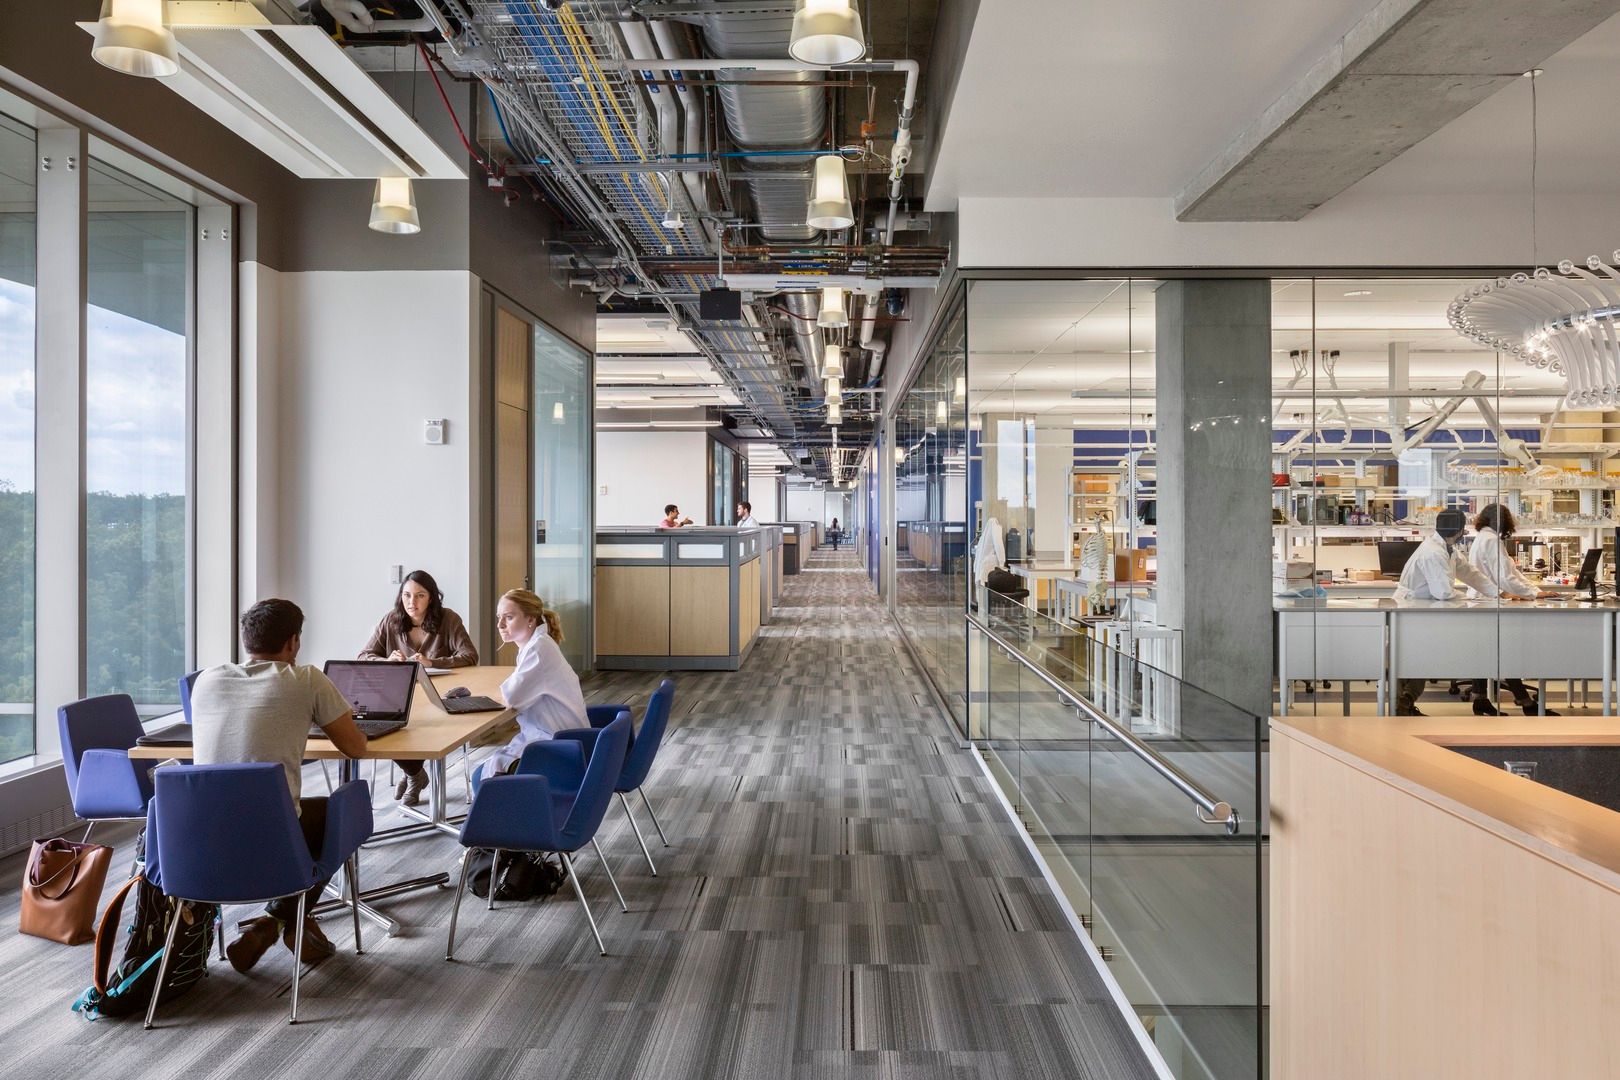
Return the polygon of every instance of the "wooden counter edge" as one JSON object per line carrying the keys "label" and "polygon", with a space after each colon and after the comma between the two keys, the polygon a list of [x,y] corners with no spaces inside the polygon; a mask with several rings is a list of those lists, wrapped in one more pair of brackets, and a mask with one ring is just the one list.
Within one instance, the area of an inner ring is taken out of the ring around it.
{"label": "wooden counter edge", "polygon": [[[1615,892],[1620,893],[1620,814],[1445,748],[1437,739],[1476,745],[1483,739],[1506,741],[1513,718],[1356,718],[1363,724],[1378,724],[1380,732],[1350,732],[1344,721],[1319,718],[1272,717],[1273,732],[1326,755],[1351,768]],[[1609,717],[1600,724],[1581,718],[1568,718],[1557,731],[1517,733],[1515,743],[1555,745],[1581,739],[1581,745],[1620,744],[1620,723]]]}

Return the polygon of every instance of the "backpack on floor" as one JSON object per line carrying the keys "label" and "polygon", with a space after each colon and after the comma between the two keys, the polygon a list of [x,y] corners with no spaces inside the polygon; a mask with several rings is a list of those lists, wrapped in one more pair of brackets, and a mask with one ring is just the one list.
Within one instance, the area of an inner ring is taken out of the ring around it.
{"label": "backpack on floor", "polygon": [[[152,998],[166,940],[169,921],[178,906],[182,920],[175,939],[175,957],[170,961],[159,999],[160,1005],[182,995],[207,974],[207,960],[213,944],[217,905],[179,901],[164,895],[163,891],[145,878],[144,837],[137,841],[137,855],[131,878],[121,887],[108,904],[97,928],[94,949],[94,982],[71,1006],[88,1020],[144,1014]],[[126,899],[132,890],[137,895],[133,917],[128,925],[122,961],[115,966],[111,965]]]}
{"label": "backpack on floor", "polygon": [[[501,859],[499,879],[496,884],[495,900],[516,901],[544,898],[556,892],[564,880],[563,873],[557,865],[540,853],[504,852]],[[480,898],[488,898],[494,852],[487,848],[474,848],[466,854],[472,865],[468,875],[468,890]]]}

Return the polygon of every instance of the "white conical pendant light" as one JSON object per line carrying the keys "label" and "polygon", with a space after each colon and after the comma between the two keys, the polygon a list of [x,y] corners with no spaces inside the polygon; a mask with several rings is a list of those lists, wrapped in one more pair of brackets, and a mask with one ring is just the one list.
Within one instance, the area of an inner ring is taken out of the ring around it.
{"label": "white conical pendant light", "polygon": [[827,379],[841,379],[844,374],[842,362],[842,351],[839,346],[829,345],[825,348],[822,376]]}
{"label": "white conical pendant light", "polygon": [[95,61],[113,70],[141,77],[168,77],[179,71],[175,40],[172,33],[164,24],[164,0],[103,0],[100,17],[95,27],[92,56]]}
{"label": "white conical pendant light", "polygon": [[828,65],[849,63],[859,58],[866,48],[861,20],[851,0],[799,0],[790,33],[789,53],[793,58],[806,63]]}
{"label": "white conical pendant light", "polygon": [[849,197],[844,163],[841,157],[834,153],[816,158],[814,185],[807,211],[807,224],[814,228],[826,230],[848,229],[854,222],[853,211]]}
{"label": "white conical pendant light", "polygon": [[845,306],[845,290],[841,287],[829,286],[822,289],[821,307],[816,320],[818,328],[831,329],[842,329],[849,327],[849,321]]}
{"label": "white conical pendant light", "polygon": [[385,177],[377,180],[369,224],[370,229],[391,234],[416,234],[421,228],[410,179],[405,177]]}

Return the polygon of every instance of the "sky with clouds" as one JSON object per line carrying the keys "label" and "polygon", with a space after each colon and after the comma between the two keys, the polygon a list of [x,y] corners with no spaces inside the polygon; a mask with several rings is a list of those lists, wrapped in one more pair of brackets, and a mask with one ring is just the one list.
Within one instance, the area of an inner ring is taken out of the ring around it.
{"label": "sky with clouds", "polygon": [[[187,347],[183,336],[93,305],[87,310],[87,488],[117,494],[184,494],[186,478],[185,438]],[[0,278],[0,480],[8,481],[18,490],[34,489],[34,288]]]}

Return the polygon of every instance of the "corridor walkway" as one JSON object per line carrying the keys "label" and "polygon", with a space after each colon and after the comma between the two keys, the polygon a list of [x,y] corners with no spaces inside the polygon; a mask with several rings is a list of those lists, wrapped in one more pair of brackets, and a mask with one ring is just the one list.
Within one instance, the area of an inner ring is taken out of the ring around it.
{"label": "corridor walkway", "polygon": [[[464,905],[455,964],[442,960],[450,895],[431,891],[398,898],[388,910],[414,929],[390,940],[369,929],[365,956],[343,951],[304,979],[301,1024],[284,1023],[291,968],[280,948],[247,977],[216,964],[205,984],[160,1014],[163,1029],[143,1034],[137,1021],[82,1022],[67,1007],[90,978],[90,953],[15,935],[16,888],[7,887],[0,938],[0,1075],[162,1077],[588,1078],[803,1080],[1131,1079],[1153,1075],[972,758],[956,747],[851,553],[814,555],[740,673],[680,674],[675,724],[649,788],[673,846],[653,849],[660,876],[650,877],[616,808],[605,827],[606,846],[632,909],[620,914],[592,857],[579,860],[610,956],[597,956],[577,904],[564,893],[538,904]],[[447,836],[368,850],[362,871],[375,881],[448,864],[458,849]],[[587,681],[590,700],[643,699],[657,677],[617,673]],[[327,925],[340,950],[352,947],[346,919]],[[20,858],[0,862],[8,882],[20,879]],[[121,849],[114,876],[129,864]]]}

